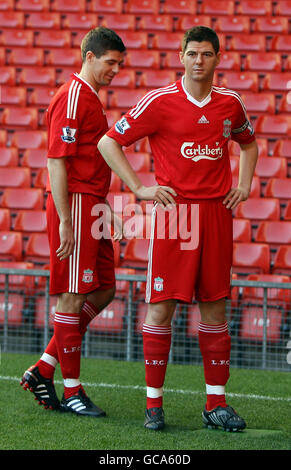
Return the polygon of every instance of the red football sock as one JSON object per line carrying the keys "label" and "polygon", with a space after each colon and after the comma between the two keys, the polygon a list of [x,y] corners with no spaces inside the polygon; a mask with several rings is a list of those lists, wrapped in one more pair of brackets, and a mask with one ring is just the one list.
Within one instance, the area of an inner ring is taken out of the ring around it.
{"label": "red football sock", "polygon": [[[58,362],[59,362],[57,349],[54,335],[46,348],[44,353],[40,359],[36,364],[39,368],[40,374],[47,378],[53,379],[55,368]],[[80,316],[80,321],[79,326],[82,337],[85,333],[88,325],[93,318],[98,315],[99,311],[92,303],[87,300],[84,304],[81,311]]]}
{"label": "red football sock", "polygon": [[206,408],[209,411],[218,406],[227,406],[225,399],[225,386],[229,377],[229,368],[231,344],[231,339],[228,332],[227,322],[217,325],[211,325],[201,322],[199,326],[199,342],[201,354],[202,354],[207,397]]}
{"label": "red football sock", "polygon": [[81,350],[82,337],[79,328],[79,322],[80,316],[79,314],[65,313],[61,313],[55,312],[54,329],[54,333],[58,354],[60,365],[65,386],[65,399],[68,391],[66,388],[79,387],[80,383],[79,380],[80,372]]}
{"label": "red football sock", "polygon": [[145,366],[145,377],[147,388],[147,395],[146,406],[148,409],[154,407],[162,407],[163,401],[163,389],[169,353],[171,345],[171,326],[156,326],[144,324],[143,327],[143,343]]}

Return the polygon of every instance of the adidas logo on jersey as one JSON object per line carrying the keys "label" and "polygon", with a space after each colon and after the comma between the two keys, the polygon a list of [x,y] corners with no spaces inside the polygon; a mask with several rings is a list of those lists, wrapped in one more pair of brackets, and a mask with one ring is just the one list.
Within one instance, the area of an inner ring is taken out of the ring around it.
{"label": "adidas logo on jersey", "polygon": [[201,124],[204,124],[209,123],[209,122],[205,116],[203,115],[197,122]]}

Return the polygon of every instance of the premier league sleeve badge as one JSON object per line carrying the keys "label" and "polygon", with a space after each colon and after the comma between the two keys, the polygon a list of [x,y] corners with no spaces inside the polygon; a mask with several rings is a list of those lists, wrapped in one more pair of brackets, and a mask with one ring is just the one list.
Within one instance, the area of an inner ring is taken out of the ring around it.
{"label": "premier league sleeve badge", "polygon": [[64,142],[68,143],[72,143],[76,141],[75,137],[74,137],[77,130],[78,129],[74,129],[67,126],[67,127],[62,128],[63,132],[63,134],[61,137]]}

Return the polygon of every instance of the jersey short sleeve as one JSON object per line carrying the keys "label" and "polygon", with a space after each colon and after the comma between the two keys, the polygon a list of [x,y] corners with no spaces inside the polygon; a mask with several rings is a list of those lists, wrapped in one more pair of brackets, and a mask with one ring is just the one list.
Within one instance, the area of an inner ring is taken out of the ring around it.
{"label": "jersey short sleeve", "polygon": [[152,99],[157,96],[151,92],[149,92],[138,102],[136,106],[129,110],[107,133],[107,135],[117,141],[121,146],[129,146],[134,142],[144,137],[149,136],[157,131],[161,115],[159,108],[159,99]]}
{"label": "jersey short sleeve", "polygon": [[81,106],[82,102],[78,98],[80,92],[81,84],[76,81],[72,81],[70,85],[61,89],[52,102],[48,110],[47,116],[48,132],[48,158],[58,158],[72,156],[76,155],[78,143],[78,136],[81,126],[81,122],[84,113]]}
{"label": "jersey short sleeve", "polygon": [[250,143],[255,140],[254,130],[252,125],[248,118],[246,109],[244,104],[242,100],[238,94],[236,94],[237,98],[235,99],[236,113],[236,118],[233,124],[231,132],[231,139],[241,144],[246,144]]}

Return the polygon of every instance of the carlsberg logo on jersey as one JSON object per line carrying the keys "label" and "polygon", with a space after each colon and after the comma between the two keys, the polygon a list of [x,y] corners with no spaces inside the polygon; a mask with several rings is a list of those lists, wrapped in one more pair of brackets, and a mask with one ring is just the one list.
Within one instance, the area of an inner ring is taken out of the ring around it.
{"label": "carlsberg logo on jersey", "polygon": [[181,153],[184,158],[192,159],[192,161],[196,162],[202,159],[215,160],[220,159],[223,155],[223,149],[219,146],[219,142],[216,142],[216,148],[212,148],[207,144],[203,146],[199,144],[195,148],[195,142],[184,142],[181,147]]}

